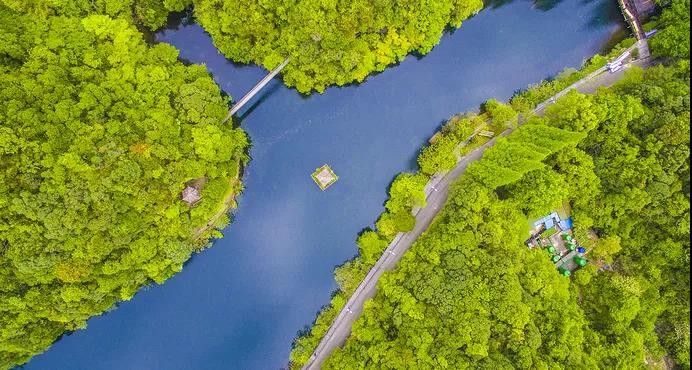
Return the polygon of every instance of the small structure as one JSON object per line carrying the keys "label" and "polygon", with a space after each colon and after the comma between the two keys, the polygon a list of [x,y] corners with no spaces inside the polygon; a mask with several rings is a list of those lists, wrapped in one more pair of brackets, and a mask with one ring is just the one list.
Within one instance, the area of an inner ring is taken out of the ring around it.
{"label": "small structure", "polygon": [[551,261],[559,271],[561,275],[569,277],[576,270],[587,265],[587,260],[582,256],[586,253],[586,249],[578,244],[572,233],[573,226],[571,217],[566,213],[561,217],[556,211],[532,223],[531,237],[525,243],[531,249],[536,248],[540,248],[546,251]]}
{"label": "small structure", "polygon": [[491,138],[495,136],[495,133],[491,131],[485,130],[483,130],[478,133],[479,137],[480,136],[488,138]]}
{"label": "small structure", "polygon": [[188,186],[183,190],[182,195],[182,200],[191,206],[197,203],[201,198],[201,196],[198,189],[192,186]]}
{"label": "small structure", "polygon": [[641,19],[650,17],[655,13],[656,9],[656,3],[652,0],[630,0],[628,5],[631,5],[630,8],[634,8],[637,17]]}
{"label": "small structure", "polygon": [[558,268],[559,273],[564,276],[567,277],[571,276],[571,271],[570,269],[563,265]]}
{"label": "small structure", "polygon": [[331,167],[326,164],[312,173],[311,177],[320,188],[323,191],[335,183],[338,179],[338,177],[331,168]]}

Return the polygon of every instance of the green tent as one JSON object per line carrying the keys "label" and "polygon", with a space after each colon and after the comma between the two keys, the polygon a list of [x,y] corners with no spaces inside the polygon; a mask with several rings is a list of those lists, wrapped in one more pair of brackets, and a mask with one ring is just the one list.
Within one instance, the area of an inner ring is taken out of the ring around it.
{"label": "green tent", "polygon": [[575,256],[573,260],[579,267],[583,267],[587,265],[587,260],[584,258],[580,256]]}
{"label": "green tent", "polygon": [[547,249],[549,253],[554,254],[556,250],[554,246],[552,245],[550,245]]}
{"label": "green tent", "polygon": [[564,266],[566,265],[563,265],[559,267],[558,270],[561,275],[569,277],[570,275],[571,277],[571,272]]}
{"label": "green tent", "polygon": [[554,263],[559,261],[561,257],[558,255],[553,255],[552,260]]}

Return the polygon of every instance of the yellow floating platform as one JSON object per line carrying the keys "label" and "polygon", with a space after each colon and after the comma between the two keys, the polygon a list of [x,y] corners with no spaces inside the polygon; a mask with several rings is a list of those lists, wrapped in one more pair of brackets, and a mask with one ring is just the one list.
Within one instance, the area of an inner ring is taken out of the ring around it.
{"label": "yellow floating platform", "polygon": [[316,169],[316,171],[312,173],[311,177],[320,188],[323,191],[335,183],[338,179],[338,177],[328,164],[326,164]]}

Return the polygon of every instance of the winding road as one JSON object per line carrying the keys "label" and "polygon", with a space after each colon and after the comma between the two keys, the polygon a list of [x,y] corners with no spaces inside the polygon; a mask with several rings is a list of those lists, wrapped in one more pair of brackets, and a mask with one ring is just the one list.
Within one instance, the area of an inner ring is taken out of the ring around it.
{"label": "winding road", "polygon": [[[398,234],[386,249],[378,261],[351,296],[344,307],[335,319],[325,335],[314,351],[309,361],[304,365],[303,370],[313,370],[320,369],[322,364],[334,349],[344,344],[350,333],[353,322],[359,317],[362,312],[365,302],[375,296],[377,283],[381,275],[386,271],[392,270],[404,254],[430,225],[447,200],[450,184],[464,174],[469,164],[481,158],[485,150],[496,143],[497,136],[461,159],[453,170],[443,175],[435,175],[426,186],[427,203],[425,207],[414,210],[416,225],[412,231]],[[646,58],[636,60],[628,64],[620,71],[613,73],[608,73],[607,68],[603,67],[566,88],[536,107],[532,113],[542,115],[547,107],[571,90],[575,89],[583,93],[594,93],[598,87],[606,87],[612,85],[624,76],[625,70],[634,65],[646,68],[651,64],[651,60],[646,53]],[[645,39],[628,49],[629,53],[635,48],[648,50]],[[514,129],[509,129],[498,135],[501,137],[509,135]]]}

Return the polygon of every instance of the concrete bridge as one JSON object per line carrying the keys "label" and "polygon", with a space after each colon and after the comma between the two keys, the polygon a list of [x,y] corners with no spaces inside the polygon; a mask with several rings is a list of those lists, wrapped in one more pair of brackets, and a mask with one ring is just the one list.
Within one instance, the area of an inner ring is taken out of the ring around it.
{"label": "concrete bridge", "polygon": [[277,67],[273,70],[256,85],[241,99],[237,103],[233,105],[229,112],[222,122],[222,124],[226,122],[245,105],[258,93],[275,77],[287,66],[289,62],[289,58],[287,58]]}

